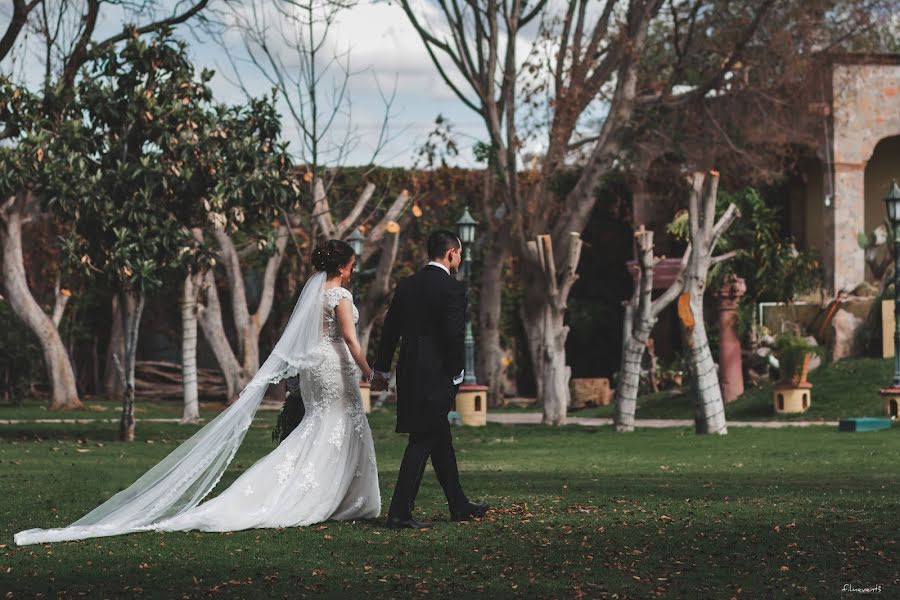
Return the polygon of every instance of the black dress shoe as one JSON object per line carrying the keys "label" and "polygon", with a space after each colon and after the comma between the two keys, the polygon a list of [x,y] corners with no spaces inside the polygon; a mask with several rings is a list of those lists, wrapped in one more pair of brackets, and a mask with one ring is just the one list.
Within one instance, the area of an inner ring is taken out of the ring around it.
{"label": "black dress shoe", "polygon": [[454,521],[464,521],[473,518],[479,518],[484,516],[490,508],[489,504],[482,502],[470,502],[461,512],[451,511],[451,519]]}
{"label": "black dress shoe", "polygon": [[428,529],[432,527],[431,523],[418,521],[411,517],[409,518],[401,518],[389,516],[386,523],[386,527],[390,529]]}

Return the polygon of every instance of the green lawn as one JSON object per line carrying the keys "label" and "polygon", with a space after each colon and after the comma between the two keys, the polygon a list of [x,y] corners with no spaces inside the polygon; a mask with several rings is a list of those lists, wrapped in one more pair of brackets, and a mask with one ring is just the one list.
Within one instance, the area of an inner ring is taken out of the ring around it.
{"label": "green lawn", "polygon": [[[107,423],[0,425],[0,524],[0,589],[9,597],[74,597],[243,598],[323,596],[340,597],[465,597],[485,592],[495,597],[725,598],[838,597],[844,584],[885,586],[882,597],[892,597],[900,587],[896,561],[900,436],[898,429],[860,434],[838,433],[833,427],[769,430],[735,428],[725,437],[695,436],[687,427],[614,434],[610,429],[514,427],[459,428],[456,440],[464,486],[472,497],[485,499],[497,507],[483,522],[449,523],[434,475],[426,474],[419,503],[419,515],[435,519],[437,526],[431,532],[389,531],[379,521],[322,525],[303,529],[257,530],[229,534],[195,533],[143,534],[19,548],[12,541],[14,532],[31,527],[58,526],[69,523],[130,482],[194,431],[195,427],[138,422],[138,443],[116,442],[116,426]],[[403,446],[388,412],[372,415],[385,506],[389,499]],[[271,448],[269,430],[275,414],[265,413],[253,425],[223,484]]]}
{"label": "green lawn", "polygon": [[[769,384],[754,388],[749,386],[741,397],[726,406],[726,415],[728,420],[835,420],[847,417],[882,416],[882,400],[878,391],[892,382],[893,361],[868,358],[848,359],[820,367],[811,374],[812,400],[809,410],[804,413],[787,415],[775,415],[773,410],[772,389]],[[688,393],[675,393],[668,391],[643,396],[638,399],[637,419],[694,419],[693,398]],[[570,412],[572,416],[598,417],[612,417],[614,412],[611,406],[596,407]]]}
{"label": "green lawn", "polygon": [[[52,411],[47,408],[47,402],[28,400],[19,407],[12,404],[0,404],[0,422],[7,420],[20,419],[105,419],[119,420],[121,414],[121,403],[109,400],[92,398],[83,400],[84,408],[76,410]],[[178,401],[151,401],[139,399],[135,403],[135,412],[137,419],[148,418],[181,418],[182,408]],[[224,407],[224,403],[212,402],[203,402],[200,406],[201,418],[208,418],[215,415]]]}

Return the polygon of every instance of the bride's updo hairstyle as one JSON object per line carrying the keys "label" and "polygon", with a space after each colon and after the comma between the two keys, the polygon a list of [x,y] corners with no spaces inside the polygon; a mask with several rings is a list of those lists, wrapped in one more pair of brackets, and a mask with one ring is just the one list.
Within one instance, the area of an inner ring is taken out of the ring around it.
{"label": "bride's updo hairstyle", "polygon": [[326,272],[328,276],[334,276],[338,274],[340,268],[348,264],[355,254],[352,247],[344,241],[333,239],[320,244],[313,250],[311,261],[316,270]]}

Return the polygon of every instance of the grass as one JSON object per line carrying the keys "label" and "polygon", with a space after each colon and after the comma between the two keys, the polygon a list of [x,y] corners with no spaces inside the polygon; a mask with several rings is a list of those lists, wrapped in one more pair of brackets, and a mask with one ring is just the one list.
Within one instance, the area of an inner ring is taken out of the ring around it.
{"label": "grass", "polygon": [[[847,417],[882,416],[882,400],[877,390],[892,383],[893,360],[858,358],[844,360],[823,366],[811,373],[809,380],[813,384],[811,406],[805,413],[782,415],[776,415],[773,410],[772,387],[768,384],[748,389],[741,397],[726,406],[726,417],[730,420],[835,420]],[[639,396],[636,417],[640,419],[694,419],[693,399],[690,394],[670,391]],[[569,412],[574,416],[597,417],[613,417],[613,410],[611,406],[595,407]]]}
{"label": "grass", "polygon": [[[21,405],[7,404],[0,404],[0,422],[8,420],[65,419],[109,419],[118,420],[121,415],[121,403],[100,398],[83,399],[83,408],[75,410],[50,411],[44,401],[27,401]],[[136,419],[149,418],[180,418],[182,414],[182,407],[178,401],[154,401],[138,399],[135,404]],[[210,418],[222,410],[224,404],[216,402],[200,402],[200,413],[202,418]]]}
{"label": "grass", "polygon": [[[844,585],[883,585],[885,598],[900,586],[896,564],[900,429],[854,434],[823,427],[770,430],[734,428],[724,437],[696,436],[686,427],[615,434],[608,428],[485,427],[455,429],[463,483],[471,497],[487,500],[497,508],[482,522],[450,523],[433,473],[426,474],[418,504],[419,515],[435,519],[437,528],[428,532],[388,531],[377,521],[231,533],[151,533],[20,548],[13,545],[12,534],[24,528],[60,526],[73,521],[137,477],[196,429],[191,426],[138,422],[139,442],[117,443],[115,425],[105,423],[0,425],[0,528],[0,587],[9,597],[172,598],[425,597],[470,596],[563,598],[578,597],[648,598],[658,596],[694,598],[836,597]],[[405,439],[393,433],[393,416],[381,411],[371,417],[378,457],[384,507],[389,501]],[[223,483],[271,449],[269,433],[275,414],[266,412],[256,420]]]}

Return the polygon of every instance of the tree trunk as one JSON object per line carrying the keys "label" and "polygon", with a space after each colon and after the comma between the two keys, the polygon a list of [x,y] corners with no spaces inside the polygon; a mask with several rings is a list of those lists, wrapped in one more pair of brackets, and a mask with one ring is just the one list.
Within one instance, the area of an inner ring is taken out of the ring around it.
{"label": "tree trunk", "polygon": [[77,409],[83,407],[78,395],[74,373],[69,356],[53,321],[42,309],[29,290],[25,273],[22,243],[22,229],[24,209],[30,194],[22,193],[9,199],[0,208],[0,244],[2,252],[3,280],[6,296],[14,313],[34,332],[41,346],[52,389],[51,409]]}
{"label": "tree trunk", "polygon": [[199,410],[197,368],[197,305],[199,282],[202,278],[200,274],[190,273],[185,278],[182,291],[181,307],[182,327],[182,368],[184,401],[183,405],[182,424],[199,422]]}
{"label": "tree trunk", "polygon": [[541,375],[544,370],[543,366],[544,354],[542,350],[542,335],[543,313],[540,309],[538,287],[542,284],[538,281],[530,284],[527,279],[523,283],[523,296],[520,308],[520,316],[525,334],[527,347],[532,369],[535,385],[535,392],[538,404],[542,403],[544,396],[544,380]]}
{"label": "tree trunk", "polygon": [[[244,376],[240,378],[242,383],[228,399],[229,404],[233,403],[242,389],[259,368],[259,334],[270,314],[274,298],[274,290],[278,270],[283,259],[289,233],[288,228],[282,224],[277,231],[275,251],[267,261],[263,277],[262,288],[258,307],[254,313],[249,312],[244,279],[239,257],[233,242],[228,234],[219,230],[213,232],[219,244],[221,257],[229,284],[234,322],[238,340],[238,354]],[[227,380],[229,376],[225,371],[226,366],[220,363]],[[202,330],[207,334],[207,327]],[[221,323],[221,313],[218,319]],[[220,338],[216,343],[222,343]]]}
{"label": "tree trunk", "polygon": [[691,251],[689,246],[682,261],[681,271],[672,286],[656,300],[652,300],[654,269],[659,260],[654,257],[653,231],[647,231],[642,224],[634,234],[636,242],[637,262],[639,269],[638,284],[631,299],[626,305],[623,329],[623,344],[622,355],[614,400],[614,427],[617,432],[633,432],[643,356],[659,314],[674,300],[684,287],[684,270],[687,257]]}
{"label": "tree trunk", "polygon": [[227,393],[226,401],[232,401],[249,381],[251,377],[245,372],[232,349],[225,332],[220,303],[213,272],[210,268],[204,276],[205,306],[199,307],[198,314],[199,322],[204,336],[209,343],[226,383]]}
{"label": "tree trunk", "polygon": [[118,295],[113,295],[111,302],[110,338],[107,348],[104,375],[104,390],[108,399],[121,401],[124,392],[123,381],[116,363],[121,367],[124,363],[124,340],[122,328],[122,320]]}
{"label": "tree trunk", "polygon": [[689,288],[679,300],[679,314],[683,338],[689,351],[689,369],[695,389],[695,432],[701,434],[711,433],[728,434],[724,410],[724,403],[719,383],[717,370],[710,351],[703,315],[703,293],[706,278],[703,272],[703,279],[690,278]]}
{"label": "tree trunk", "polygon": [[533,285],[530,295],[527,290],[524,311],[530,318],[540,313],[540,320],[537,324],[535,341],[534,333],[529,330],[529,344],[537,342],[538,347],[532,349],[532,357],[540,359],[540,365],[535,365],[536,379],[540,380],[538,401],[543,407],[543,423],[549,425],[561,425],[565,423],[567,410],[570,400],[569,382],[570,370],[566,363],[565,344],[569,328],[564,324],[568,296],[572,286],[577,279],[577,266],[580,258],[582,243],[579,233],[571,232],[567,246],[567,255],[560,265],[558,274],[553,251],[553,244],[550,235],[540,235],[528,243],[528,260],[538,273],[542,274],[541,286]]}
{"label": "tree trunk", "polygon": [[506,368],[503,363],[504,350],[501,344],[500,333],[502,306],[503,276],[507,263],[510,241],[508,230],[504,229],[495,234],[484,256],[478,300],[478,327],[477,374],[482,383],[488,387],[488,406],[496,406],[502,403],[504,397],[503,376]]}
{"label": "tree trunk", "polygon": [[399,231],[388,231],[381,241],[381,252],[373,281],[363,302],[357,300],[359,311],[359,319],[358,323],[359,339],[364,354],[367,353],[369,341],[374,324],[387,310],[387,301],[391,288],[391,277],[399,246]]}
{"label": "tree trunk", "polygon": [[543,423],[549,425],[565,425],[567,414],[567,409],[570,403],[570,393],[569,384],[571,369],[566,363],[565,344],[569,329],[564,323],[565,312],[555,309],[551,306],[546,306],[545,324],[542,329],[543,373]]}
{"label": "tree trunk", "polygon": [[135,440],[135,430],[134,403],[135,399],[135,369],[137,346],[141,315],[143,311],[145,298],[143,291],[126,290],[120,291],[120,304],[122,315],[125,346],[125,363],[123,367],[125,382],[125,391],[123,399],[123,409],[120,424],[120,440],[130,442]]}
{"label": "tree trunk", "polygon": [[727,259],[731,254],[713,257],[717,242],[738,215],[735,205],[731,204],[719,220],[715,220],[718,173],[713,171],[707,176],[703,173],[694,173],[689,201],[689,212],[691,247],[690,256],[687,268],[685,292],[680,295],[678,302],[678,312],[683,338],[689,351],[689,369],[693,379],[695,394],[695,428],[697,433],[727,434],[724,410],[724,405],[716,369],[710,350],[704,322],[703,301],[709,269],[714,264]]}
{"label": "tree trunk", "polygon": [[634,431],[634,416],[637,409],[637,398],[641,380],[641,365],[652,327],[635,327],[634,318],[635,308],[630,302],[625,308],[625,318],[622,349],[622,361],[619,366],[619,378],[616,384],[616,394],[613,403],[615,407],[615,413],[613,420],[616,431]]}

